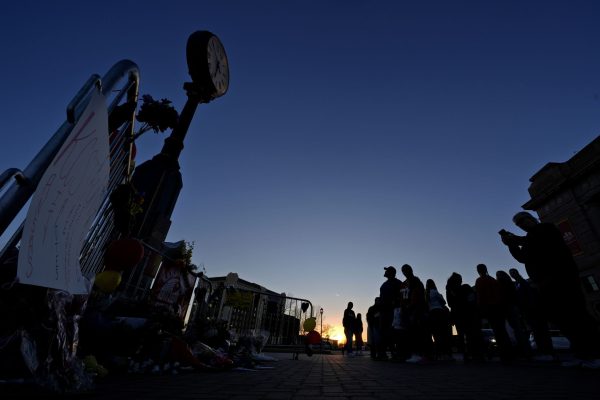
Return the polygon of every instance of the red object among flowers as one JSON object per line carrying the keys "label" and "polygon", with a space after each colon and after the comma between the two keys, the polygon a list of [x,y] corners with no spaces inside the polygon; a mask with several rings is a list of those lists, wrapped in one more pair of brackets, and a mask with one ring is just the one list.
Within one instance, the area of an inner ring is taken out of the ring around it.
{"label": "red object among flowers", "polygon": [[110,243],[105,253],[105,269],[110,270],[124,270],[132,268],[141,261],[144,255],[144,250],[143,246],[139,240],[132,238],[126,238],[114,241]]}
{"label": "red object among flowers", "polygon": [[313,331],[308,332],[305,339],[307,344],[315,345],[316,344],[320,344],[321,342],[321,335],[317,332],[313,330]]}

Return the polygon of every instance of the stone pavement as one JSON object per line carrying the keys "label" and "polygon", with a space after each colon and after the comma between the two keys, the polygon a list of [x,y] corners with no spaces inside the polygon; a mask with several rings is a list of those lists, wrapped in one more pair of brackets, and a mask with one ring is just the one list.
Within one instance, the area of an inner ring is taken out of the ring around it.
{"label": "stone pavement", "polygon": [[[600,371],[565,368],[553,363],[521,362],[508,366],[495,362],[477,364],[449,363],[437,363],[426,365],[373,361],[367,356],[357,357],[344,357],[338,354],[328,355],[300,356],[300,360],[292,360],[290,354],[273,354],[279,361],[266,364],[274,368],[247,371],[187,372],[178,375],[142,376],[126,376],[106,379],[91,393],[67,396],[84,399],[134,400],[169,399],[333,399],[480,399],[600,399]],[[24,394],[3,392],[2,399],[23,398]]]}

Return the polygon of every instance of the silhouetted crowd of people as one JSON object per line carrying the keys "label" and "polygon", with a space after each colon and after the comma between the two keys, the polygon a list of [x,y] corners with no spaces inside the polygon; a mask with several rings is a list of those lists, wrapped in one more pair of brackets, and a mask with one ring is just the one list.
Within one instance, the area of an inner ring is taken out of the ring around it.
{"label": "silhouetted crowd of people", "polygon": [[[347,352],[349,356],[354,356],[354,346],[356,348],[358,353],[362,355],[363,341],[362,337],[363,331],[363,322],[361,313],[355,314],[353,310],[353,303],[349,302],[344,312],[342,323],[344,331],[346,342],[343,348],[343,352]],[[353,345],[353,341],[354,337],[356,340],[355,346]]]}
{"label": "silhouetted crowd of people", "polygon": [[[486,360],[490,355],[489,343],[484,340],[484,326],[492,328],[499,358],[502,362],[509,363],[518,358],[542,361],[557,360],[548,328],[553,325],[568,338],[574,358],[561,363],[565,366],[580,366],[590,368],[600,368],[600,331],[597,322],[588,311],[575,262],[556,225],[540,222],[527,212],[518,212],[512,221],[527,234],[523,236],[500,230],[501,239],[516,260],[524,264],[529,280],[525,279],[517,269],[499,270],[491,277],[485,264],[477,264],[476,269],[479,276],[473,286],[463,282],[462,276],[454,271],[447,279],[444,298],[433,280],[427,278],[425,286],[408,263],[400,267],[404,280],[398,279],[396,268],[392,266],[384,267],[386,281],[380,286],[380,293],[366,314],[371,359],[378,360],[392,359],[412,363],[427,363],[434,360],[453,361],[453,345],[461,353],[465,362]],[[346,351],[352,355],[354,337],[362,337],[362,322],[359,315],[354,318],[353,303],[348,303],[343,322],[346,336]],[[530,345],[529,332],[534,337],[535,349]],[[452,325],[456,331],[457,342],[453,343]]]}

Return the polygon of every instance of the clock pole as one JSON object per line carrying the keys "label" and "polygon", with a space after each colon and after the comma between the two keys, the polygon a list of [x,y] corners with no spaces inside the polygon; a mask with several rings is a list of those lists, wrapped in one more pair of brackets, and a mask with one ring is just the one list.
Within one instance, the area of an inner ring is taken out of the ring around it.
{"label": "clock pole", "polygon": [[[198,105],[199,101],[198,94],[187,89],[188,98],[179,117],[177,124],[169,136],[165,139],[161,151],[150,160],[144,162],[135,169],[132,180],[133,185],[137,191],[144,194],[144,211],[133,230],[134,234],[142,239],[152,235],[157,228],[157,224],[164,227],[164,234],[158,237],[166,236],[170,222],[166,223],[170,217],[177,201],[179,193],[183,185],[178,159],[184,147],[184,140]],[[161,245],[164,238],[160,241]]]}
{"label": "clock pole", "polygon": [[[161,151],[151,159],[144,162],[135,169],[132,179],[133,186],[144,197],[143,212],[136,217],[134,226],[132,230],[133,235],[155,248],[160,249],[167,236],[171,223],[170,219],[183,185],[178,159],[184,147],[184,140],[199,103],[207,103],[220,95],[203,89],[208,86],[200,80],[199,75],[193,71],[190,61],[190,52],[196,51],[202,52],[193,39],[200,33],[205,34],[204,30],[191,35],[188,40],[188,64],[193,81],[184,83],[184,87],[188,98],[179,116],[178,122],[169,136],[165,140]],[[161,260],[159,256],[151,254],[144,259],[143,266],[132,271],[132,275],[128,279],[131,288],[140,287],[148,288],[156,274]]]}
{"label": "clock pole", "polygon": [[184,147],[183,141],[184,140],[200,100],[197,94],[189,89],[192,84],[187,83],[183,85],[187,92],[188,98],[179,116],[178,122],[176,126],[172,131],[169,137],[165,139],[163,147],[159,155],[177,160]]}

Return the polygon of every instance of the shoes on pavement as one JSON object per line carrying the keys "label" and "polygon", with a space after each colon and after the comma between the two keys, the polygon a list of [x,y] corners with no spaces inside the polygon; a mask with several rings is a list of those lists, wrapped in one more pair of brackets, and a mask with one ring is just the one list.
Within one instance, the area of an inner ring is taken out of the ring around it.
{"label": "shoes on pavement", "polygon": [[413,355],[405,361],[408,363],[419,363],[423,361],[423,357],[419,356],[420,355],[413,354]]}
{"label": "shoes on pavement", "polygon": [[547,362],[551,362],[555,360],[555,359],[552,355],[546,354],[542,355],[537,355],[532,357],[533,362],[534,361]]}
{"label": "shoes on pavement", "polygon": [[574,359],[566,361],[563,361],[561,364],[562,367],[570,368],[579,367],[583,365],[584,360],[576,358],[574,358]]}
{"label": "shoes on pavement", "polygon": [[439,361],[448,362],[455,362],[456,360],[455,358],[450,355],[441,355],[443,356],[439,356],[437,360]]}
{"label": "shoes on pavement", "polygon": [[429,358],[425,357],[421,357],[421,360],[417,362],[417,364],[421,365],[425,365],[433,363],[432,362]]}
{"label": "shoes on pavement", "polygon": [[582,368],[591,369],[600,369],[600,359],[593,359],[591,360],[583,360],[582,364],[581,362],[581,366]]}

